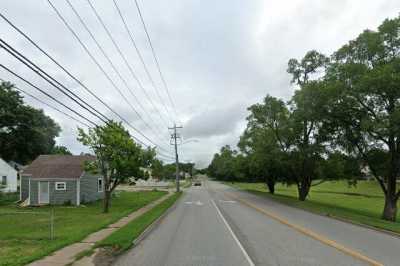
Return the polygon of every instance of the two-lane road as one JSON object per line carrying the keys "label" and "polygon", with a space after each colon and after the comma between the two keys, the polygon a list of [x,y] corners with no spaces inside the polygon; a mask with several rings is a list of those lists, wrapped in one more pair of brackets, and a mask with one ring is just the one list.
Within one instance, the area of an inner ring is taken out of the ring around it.
{"label": "two-lane road", "polygon": [[146,239],[118,259],[114,265],[168,266],[191,265],[375,265],[400,265],[400,239],[371,230],[338,221],[299,210],[262,198],[236,190],[216,182],[205,181],[202,187],[191,187],[179,201],[176,207]]}

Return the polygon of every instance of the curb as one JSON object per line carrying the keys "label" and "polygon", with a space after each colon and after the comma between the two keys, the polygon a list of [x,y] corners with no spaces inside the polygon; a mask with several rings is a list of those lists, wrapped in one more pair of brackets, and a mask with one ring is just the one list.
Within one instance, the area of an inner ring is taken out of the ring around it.
{"label": "curb", "polygon": [[[167,209],[164,213],[149,225],[136,239],[132,241],[133,246],[135,246],[147,237],[162,221],[168,214],[176,208],[177,204],[180,200],[182,195],[174,202],[174,204]],[[170,198],[168,196],[168,198],[164,200],[164,201]],[[174,195],[172,193],[170,197]],[[162,202],[158,203],[161,204]]]}
{"label": "curb", "polygon": [[[279,201],[274,199],[267,196],[263,196],[263,197],[267,197],[269,199],[289,207],[301,210],[317,215],[324,217],[327,217],[333,219],[350,224],[362,227],[368,229],[392,236],[400,239],[400,233],[381,228],[375,227],[371,225],[359,223],[351,220],[333,215],[328,213],[324,213],[296,207]],[[227,185],[230,187],[236,190],[247,193],[257,196],[257,195],[245,190],[234,187]]]}

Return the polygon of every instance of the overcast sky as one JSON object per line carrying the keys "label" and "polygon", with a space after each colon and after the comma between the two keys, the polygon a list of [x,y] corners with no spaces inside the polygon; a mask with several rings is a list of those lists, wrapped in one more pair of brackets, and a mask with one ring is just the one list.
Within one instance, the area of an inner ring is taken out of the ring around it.
{"label": "overcast sky", "polygon": [[[207,166],[215,152],[225,144],[235,146],[246,124],[247,106],[260,101],[267,94],[288,99],[294,90],[290,85],[290,78],[286,71],[287,61],[291,58],[300,58],[309,50],[314,49],[329,54],[365,29],[375,29],[385,18],[398,16],[400,9],[400,0],[295,0],[265,1],[221,0],[217,1],[195,0],[172,0],[166,1],[138,0],[166,81],[180,120],[184,127],[180,132],[184,140],[198,140],[180,146],[180,160],[193,161],[200,167]],[[87,46],[131,105],[127,104],[62,23],[46,0],[1,0],[0,12],[19,27],[70,71],[99,97],[149,138],[172,154],[173,150],[168,141],[169,134],[165,124],[172,126],[174,112],[158,72],[133,0],[116,0],[147,66],[156,86],[152,85],[126,32],[112,0],[91,1],[103,20],[143,86],[145,93],[139,86],[94,14],[86,0],[70,0],[121,75],[122,79],[114,71],[64,0],[51,0]],[[118,118],[52,63],[0,18],[0,37],[21,52],[73,91],[110,118]],[[75,154],[87,150],[75,140],[78,123],[26,96],[26,103],[42,109],[62,126],[62,132],[57,140],[58,144],[67,146]],[[0,55],[1,62],[97,123],[100,121],[91,116],[10,56],[2,48]],[[0,69],[0,77],[14,83],[19,87],[51,103],[49,99],[14,77]],[[151,144],[132,129],[132,134],[149,144]]]}

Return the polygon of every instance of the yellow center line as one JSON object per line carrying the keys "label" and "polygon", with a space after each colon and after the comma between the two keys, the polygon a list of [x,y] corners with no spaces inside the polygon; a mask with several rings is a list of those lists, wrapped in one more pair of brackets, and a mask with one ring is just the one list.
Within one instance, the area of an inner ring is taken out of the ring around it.
{"label": "yellow center line", "polygon": [[256,206],[253,204],[245,200],[233,195],[232,193],[224,192],[229,197],[238,201],[247,206],[252,208],[273,219],[297,231],[318,241],[322,243],[337,249],[338,250],[353,257],[363,261],[371,265],[376,266],[382,266],[385,265],[372,259],[358,252],[344,246],[336,242],[314,232],[298,225],[291,223],[283,218],[271,212]]}

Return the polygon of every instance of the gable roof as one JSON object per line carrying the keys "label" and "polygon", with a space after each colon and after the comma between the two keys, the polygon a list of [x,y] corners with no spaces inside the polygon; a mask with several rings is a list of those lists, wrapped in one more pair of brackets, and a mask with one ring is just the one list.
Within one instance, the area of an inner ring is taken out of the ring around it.
{"label": "gable roof", "polygon": [[18,170],[22,170],[25,169],[26,166],[25,166],[14,161],[9,161],[8,164],[13,168],[18,171]]}
{"label": "gable roof", "polygon": [[48,179],[55,178],[79,179],[84,171],[84,165],[85,161],[91,161],[95,160],[95,156],[82,155],[84,156],[64,155],[41,155],[37,158],[24,170],[23,175],[30,175],[34,178],[44,178]]}
{"label": "gable roof", "polygon": [[5,170],[7,172],[11,171],[16,173],[18,172],[5,161],[1,158],[0,159],[0,171],[2,174]]}

